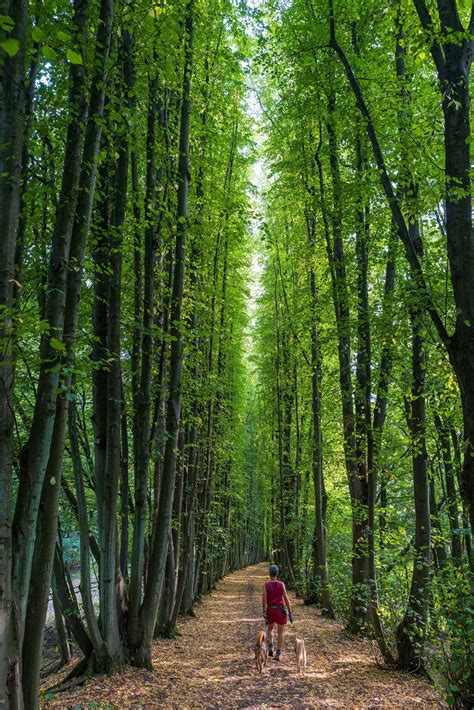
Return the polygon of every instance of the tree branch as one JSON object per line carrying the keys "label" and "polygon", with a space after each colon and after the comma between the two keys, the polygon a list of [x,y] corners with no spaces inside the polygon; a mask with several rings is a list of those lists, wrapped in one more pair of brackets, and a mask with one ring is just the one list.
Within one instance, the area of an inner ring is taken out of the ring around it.
{"label": "tree branch", "polygon": [[330,16],[330,45],[340,59],[355,97],[358,108],[365,120],[367,133],[370,141],[384,192],[390,208],[400,238],[404,246],[407,258],[425,301],[424,309],[428,312],[443,344],[449,349],[450,338],[434,303],[425,280],[419,259],[409,234],[408,228],[403,215],[386,167],[384,156],[378,139],[371,114],[367,106],[359,84],[348,58],[336,38],[333,0],[328,0]]}
{"label": "tree branch", "polygon": [[457,32],[462,32],[463,28],[459,16],[457,8],[456,0],[437,0],[438,12],[440,18],[441,26],[444,33],[445,28],[451,28]]}
{"label": "tree branch", "polygon": [[435,38],[436,32],[431,16],[424,0],[413,0],[416,11],[423,29],[430,43],[430,51],[437,70],[439,81],[443,82],[446,75],[446,66],[444,54],[442,47]]}

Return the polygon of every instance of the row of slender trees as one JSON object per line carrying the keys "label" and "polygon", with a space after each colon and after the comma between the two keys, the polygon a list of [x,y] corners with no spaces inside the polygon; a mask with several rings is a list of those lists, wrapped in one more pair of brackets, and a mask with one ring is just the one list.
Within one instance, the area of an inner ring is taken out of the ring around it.
{"label": "row of slender trees", "polygon": [[[472,384],[473,233],[471,212],[469,82],[473,48],[474,12],[461,2],[357,2],[305,2],[260,6],[253,15],[258,39],[256,84],[268,137],[263,151],[268,173],[262,229],[263,292],[258,326],[261,367],[257,376],[266,410],[262,433],[267,453],[260,465],[272,475],[273,546],[288,578],[308,602],[317,602],[326,616],[345,615],[349,632],[374,635],[386,663],[406,669],[442,676],[451,703],[470,708],[474,687],[468,659],[472,653],[472,613],[468,604],[472,588]],[[346,560],[352,578],[341,577],[341,559]]]}
{"label": "row of slender trees", "polygon": [[[473,48],[474,12],[461,0],[402,0],[386,5],[377,0],[297,0],[244,5],[226,0],[42,0],[0,0],[0,705],[37,708],[45,631],[53,611],[61,664],[81,651],[69,677],[119,670],[126,664],[150,668],[155,634],[174,635],[179,618],[228,571],[268,557],[281,564],[287,583],[329,617],[343,616],[351,633],[373,635],[387,664],[429,674],[444,686],[450,705],[472,707],[472,532],[474,463],[474,246],[471,215],[469,82]],[[249,174],[255,155],[250,114],[258,112],[267,180],[253,206]],[[249,310],[249,287],[259,295]],[[250,283],[261,270],[261,289]]]}
{"label": "row of slender trees", "polygon": [[[69,661],[72,641],[83,657],[70,676],[120,669],[126,663],[151,668],[153,635],[174,633],[180,611],[191,613],[194,602],[228,571],[262,558],[266,532],[258,523],[258,509],[265,485],[245,467],[246,428],[243,350],[248,206],[248,166],[252,151],[239,56],[243,38],[231,3],[88,0],[7,3],[0,5],[0,99],[1,347],[0,380],[0,705],[12,708],[37,708],[45,626],[51,589],[62,661]],[[79,545],[71,567],[71,540]]]}

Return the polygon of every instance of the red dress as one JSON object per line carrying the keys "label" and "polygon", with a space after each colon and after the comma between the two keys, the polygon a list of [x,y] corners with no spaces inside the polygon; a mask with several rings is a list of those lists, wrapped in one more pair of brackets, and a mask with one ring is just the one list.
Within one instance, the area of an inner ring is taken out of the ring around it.
{"label": "red dress", "polygon": [[283,582],[276,580],[270,580],[265,583],[267,606],[266,612],[268,624],[274,624],[275,623],[281,625],[287,624],[288,618],[281,609],[273,607],[285,606],[283,594],[284,590],[284,586]]}

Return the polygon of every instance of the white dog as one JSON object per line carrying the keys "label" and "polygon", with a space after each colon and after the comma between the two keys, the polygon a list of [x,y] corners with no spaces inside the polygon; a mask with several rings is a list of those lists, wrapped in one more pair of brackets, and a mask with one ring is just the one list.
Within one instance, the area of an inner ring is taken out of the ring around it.
{"label": "white dog", "polygon": [[299,673],[304,673],[306,669],[307,660],[306,659],[306,654],[305,643],[303,639],[295,638],[295,642],[294,647],[297,660],[298,668]]}

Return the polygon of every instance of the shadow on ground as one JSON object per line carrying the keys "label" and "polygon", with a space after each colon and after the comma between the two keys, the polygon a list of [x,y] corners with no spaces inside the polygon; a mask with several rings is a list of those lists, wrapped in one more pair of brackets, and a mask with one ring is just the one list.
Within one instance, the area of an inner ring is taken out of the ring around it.
{"label": "shadow on ground", "polygon": [[[283,708],[298,710],[309,708],[342,708],[346,710],[375,710],[379,708],[432,710],[446,707],[432,686],[424,680],[400,672],[384,670],[377,665],[375,651],[371,642],[351,639],[344,633],[339,623],[323,619],[316,610],[293,598],[296,624],[288,627],[286,648],[281,664],[271,659],[261,676],[256,673],[253,660],[253,648],[258,631],[263,627],[261,615],[261,589],[266,576],[266,565],[261,564],[233,573],[220,582],[215,592],[198,606],[196,618],[180,621],[181,636],[172,640],[159,639],[154,646],[155,673],[130,668],[117,677],[92,679],[85,686],[43,702],[41,708],[115,708],[135,710],[211,710],[219,708],[249,710]],[[309,666],[305,675],[298,675],[292,647],[296,632],[305,638]]]}

